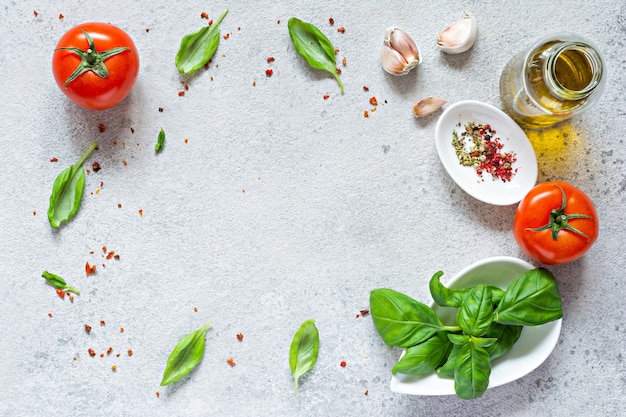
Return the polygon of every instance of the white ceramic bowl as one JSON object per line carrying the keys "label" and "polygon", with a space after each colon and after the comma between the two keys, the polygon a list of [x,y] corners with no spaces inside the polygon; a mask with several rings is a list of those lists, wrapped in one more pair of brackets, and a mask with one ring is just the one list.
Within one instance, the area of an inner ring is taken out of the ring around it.
{"label": "white ceramic bowl", "polygon": [[[533,148],[527,137],[520,127],[507,115],[498,109],[488,104],[477,101],[468,100],[455,103],[446,109],[439,118],[436,128],[436,148],[442,163],[449,175],[462,189],[475,198],[487,203],[497,205],[510,205],[519,202],[536,183],[538,171],[536,156]],[[515,152],[517,159],[513,166],[518,171],[512,176],[511,181],[504,182],[498,179],[492,180],[491,174],[485,173],[482,179],[476,173],[475,168],[462,166],[459,161],[452,143],[453,131],[463,132],[466,124],[471,121],[488,124],[496,131],[496,135],[504,145],[501,152]]]}
{"label": "white ceramic bowl", "polygon": [[[524,376],[534,370],[546,360],[553,350],[559,338],[562,323],[562,319],[537,326],[524,326],[520,337],[509,352],[492,362],[492,368],[488,389],[511,382]],[[504,289],[513,281],[525,272],[535,267],[525,261],[511,257],[492,257],[470,265],[458,273],[450,280],[446,282],[444,274],[442,282],[449,288],[461,288],[470,287],[481,283],[492,284]],[[421,376],[413,376],[398,374],[392,377],[390,388],[395,392],[416,395],[455,395],[453,379],[439,377],[434,373]],[[436,311],[444,323],[451,324],[454,320],[457,309],[437,306],[433,303],[431,307]]]}

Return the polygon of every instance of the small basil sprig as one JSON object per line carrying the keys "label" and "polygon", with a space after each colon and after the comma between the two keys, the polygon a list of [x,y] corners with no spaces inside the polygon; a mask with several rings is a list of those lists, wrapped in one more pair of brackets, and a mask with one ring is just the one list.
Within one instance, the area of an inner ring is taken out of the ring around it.
{"label": "small basil sprig", "polygon": [[159,133],[158,135],[157,142],[155,145],[155,152],[161,152],[164,146],[165,142],[165,133],[163,129],[161,128]]}
{"label": "small basil sprig", "polygon": [[294,379],[294,386],[296,394],[298,393],[298,382],[300,377],[313,368],[317,360],[319,347],[319,333],[314,321],[310,319],[304,322],[294,336],[290,347],[289,356],[289,362],[292,375]]}
{"label": "small basil sprig", "polygon": [[212,324],[208,323],[196,331],[192,332],[181,338],[169,356],[160,386],[164,386],[175,382],[187,375],[200,363],[203,357],[205,348],[205,335],[207,330]]}
{"label": "small basil sprig", "polygon": [[66,281],[61,277],[55,274],[51,273],[47,271],[42,272],[42,276],[49,284],[58,289],[75,293],[76,294],[80,294],[80,291],[74,287],[67,285]]}
{"label": "small basil sprig", "polygon": [[519,277],[505,290],[489,285],[480,284],[476,286],[459,290],[446,288],[439,280],[443,272],[438,272],[432,277],[429,285],[433,299],[439,305],[458,308],[456,318],[457,326],[443,325],[433,309],[401,293],[388,289],[377,289],[372,291],[370,297],[370,310],[376,329],[383,340],[388,346],[406,348],[405,354],[391,370],[395,374],[421,375],[435,371],[439,376],[454,378],[456,395],[464,399],[471,399],[481,396],[488,387],[492,361],[508,352],[519,338],[524,325],[538,325],[562,318],[562,302],[555,277],[547,270],[539,267],[526,272]]}
{"label": "small basil sprig", "polygon": [[337,72],[336,62],[335,49],[330,41],[318,28],[311,24],[294,17],[288,19],[288,30],[296,51],[306,60],[311,67],[331,73],[336,80],[340,88],[341,93],[344,94],[344,89],[343,84]]}
{"label": "small basil sprig", "polygon": [[179,72],[185,74],[189,74],[204,66],[215,53],[218,47],[220,39],[220,24],[228,12],[226,8],[219,17],[213,24],[203,27],[196,32],[186,35],[182,38],[180,46],[175,59],[176,66]]}
{"label": "small basil sprig", "polygon": [[58,175],[54,182],[49,202],[49,208],[47,213],[50,225],[54,228],[58,228],[62,222],[66,221],[73,217],[77,212],[81,204],[85,183],[85,175],[83,167],[83,163],[91,153],[98,146],[95,141],[81,157],[76,163],[68,167]]}

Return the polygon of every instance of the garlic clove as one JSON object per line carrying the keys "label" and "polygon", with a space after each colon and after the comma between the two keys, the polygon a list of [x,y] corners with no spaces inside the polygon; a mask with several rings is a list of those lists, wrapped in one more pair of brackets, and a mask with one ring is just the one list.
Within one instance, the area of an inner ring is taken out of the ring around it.
{"label": "garlic clove", "polygon": [[442,107],[442,106],[448,101],[442,98],[434,96],[430,96],[423,99],[418,102],[412,107],[413,113],[415,117],[423,117],[428,115],[434,112]]}
{"label": "garlic clove", "polygon": [[477,34],[477,23],[474,16],[467,14],[462,18],[449,26],[443,31],[438,34],[438,46],[441,51],[450,54],[458,54],[467,51],[474,45]]}
{"label": "garlic clove", "polygon": [[381,60],[383,68],[389,73],[395,75],[402,75],[406,74],[412,69],[418,65],[421,61],[418,47],[409,35],[401,29],[392,27],[387,30],[381,51]]}

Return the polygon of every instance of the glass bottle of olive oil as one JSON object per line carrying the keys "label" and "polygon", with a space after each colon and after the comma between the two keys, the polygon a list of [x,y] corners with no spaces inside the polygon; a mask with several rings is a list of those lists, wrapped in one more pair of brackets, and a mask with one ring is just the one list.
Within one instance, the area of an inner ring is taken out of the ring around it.
{"label": "glass bottle of olive oil", "polygon": [[518,123],[530,128],[544,128],[569,118],[592,106],[600,97],[604,88],[606,71],[602,57],[594,45],[580,36],[569,33],[559,33],[540,39],[527,50],[513,57],[504,67],[500,80],[500,93],[504,110]]}

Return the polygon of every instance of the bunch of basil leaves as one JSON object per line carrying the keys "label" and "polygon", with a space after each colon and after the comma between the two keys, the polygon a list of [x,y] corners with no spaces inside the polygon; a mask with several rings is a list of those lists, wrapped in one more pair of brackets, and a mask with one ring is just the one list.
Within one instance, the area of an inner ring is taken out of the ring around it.
{"label": "bunch of basil leaves", "polygon": [[392,369],[392,374],[423,375],[435,371],[439,376],[454,378],[455,392],[461,399],[473,399],[481,396],[488,387],[492,361],[508,352],[520,336],[523,326],[532,326],[544,324],[562,318],[562,302],[556,280],[550,272],[542,267],[525,272],[504,290],[492,285],[480,284],[470,288],[458,289],[447,288],[439,281],[444,272],[438,271],[431,279],[429,284],[431,295],[437,305],[457,308],[456,325],[444,325],[434,310],[428,306],[394,290],[384,288],[373,290],[370,295],[370,310],[377,331],[387,346],[407,349],[405,353]]}

